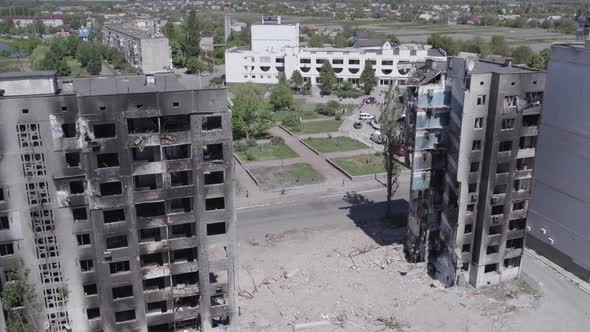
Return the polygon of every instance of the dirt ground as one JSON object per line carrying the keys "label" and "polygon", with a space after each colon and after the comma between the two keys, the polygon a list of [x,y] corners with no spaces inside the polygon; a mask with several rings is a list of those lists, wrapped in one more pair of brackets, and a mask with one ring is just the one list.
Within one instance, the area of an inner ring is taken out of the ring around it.
{"label": "dirt ground", "polygon": [[521,281],[512,282],[484,289],[462,288],[442,288],[426,274],[424,264],[411,265],[405,261],[401,241],[403,230],[363,227],[321,227],[290,231],[279,234],[268,234],[240,242],[238,299],[241,313],[241,321],[244,331],[292,331],[306,323],[317,324],[315,328],[305,329],[309,331],[513,331],[511,323],[518,312],[533,312],[543,299],[537,291]]}

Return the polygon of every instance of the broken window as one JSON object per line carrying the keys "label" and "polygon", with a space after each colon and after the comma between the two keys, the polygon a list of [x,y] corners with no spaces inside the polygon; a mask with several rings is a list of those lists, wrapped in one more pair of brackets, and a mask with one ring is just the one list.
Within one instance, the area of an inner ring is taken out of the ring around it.
{"label": "broken window", "polygon": [[166,288],[166,279],[168,279],[168,277],[158,277],[160,278],[144,279],[143,282],[143,286],[144,290],[151,290],[162,289]]}
{"label": "broken window", "polygon": [[147,303],[146,308],[147,308],[146,311],[148,313],[152,313],[159,312],[164,313],[168,310],[167,309],[166,301],[159,301],[157,302],[153,302]]}
{"label": "broken window", "polygon": [[83,194],[84,192],[84,185],[83,180],[74,180],[76,181],[71,181],[69,182],[70,194],[74,195],[75,194]]}
{"label": "broken window", "polygon": [[104,153],[102,154],[98,154],[96,155],[97,161],[97,168],[120,167],[118,153]]}
{"label": "broken window", "polygon": [[172,238],[185,237],[191,237],[195,234],[192,230],[192,226],[191,222],[186,224],[176,225],[170,226],[170,230],[171,236]]}
{"label": "broken window", "polygon": [[513,202],[513,209],[511,210],[516,211],[525,209],[526,205],[526,201],[522,200],[524,201],[517,201]]}
{"label": "broken window", "polygon": [[67,152],[69,153],[65,153],[66,166],[71,168],[72,167],[79,167],[80,165],[80,153],[78,152]]}
{"label": "broken window", "polygon": [[514,188],[513,186],[514,191],[526,191],[530,190],[532,183],[532,178],[527,178],[523,179],[518,179],[514,181]]}
{"label": "broken window", "polygon": [[479,129],[483,128],[483,122],[484,118],[480,117],[475,119],[475,123],[474,127],[475,129]]}
{"label": "broken window", "polygon": [[506,248],[509,249],[519,249],[523,247],[524,242],[524,238],[517,238],[515,239],[510,239],[506,241]]}
{"label": "broken window", "polygon": [[62,126],[63,137],[68,138],[76,137],[76,124],[74,123],[63,123]]}
{"label": "broken window", "polygon": [[0,219],[0,230],[5,230],[9,229],[9,220],[7,216],[1,216]]}
{"label": "broken window", "polygon": [[4,201],[5,200],[4,193],[4,189],[2,188],[0,188],[0,201]]}
{"label": "broken window", "polygon": [[477,105],[485,105],[486,103],[486,101],[487,95],[478,95],[477,98]]}
{"label": "broken window", "polygon": [[161,233],[160,228],[151,228],[147,229],[143,229],[139,230],[139,238],[140,242],[144,242],[159,241],[161,240]]}
{"label": "broken window", "polygon": [[510,170],[510,163],[508,162],[504,163],[502,163],[498,164],[496,170],[496,174],[508,173]]}
{"label": "broken window", "polygon": [[100,183],[99,187],[101,196],[106,196],[121,195],[122,193],[122,186],[120,181],[115,181],[117,182],[110,182]]}
{"label": "broken window", "polygon": [[165,146],[164,149],[164,156],[166,160],[170,160],[185,159],[190,158],[191,154],[191,145],[189,144],[182,144],[184,145],[179,145]]}
{"label": "broken window", "polygon": [[83,289],[85,296],[95,295],[98,293],[96,284],[88,284],[83,286]]}
{"label": "broken window", "polygon": [[172,251],[172,261],[176,263],[181,262],[193,262],[197,257],[197,249],[195,248],[188,248],[184,249],[181,249]]}
{"label": "broken window", "polygon": [[191,273],[186,273],[174,275],[172,277],[173,286],[175,287],[179,285],[197,285],[198,283],[198,273],[196,272],[189,272]]}
{"label": "broken window", "polygon": [[503,141],[499,143],[499,152],[507,152],[512,150],[512,143],[514,143],[510,140],[506,140],[508,141]]}
{"label": "broken window", "polygon": [[210,144],[203,146],[203,160],[206,161],[214,161],[223,160],[223,144],[219,143],[215,144]]}
{"label": "broken window", "polygon": [[492,206],[491,213],[491,215],[499,215],[504,213],[504,205],[494,205],[496,206]]}
{"label": "broken window", "polygon": [[504,267],[508,268],[519,267],[521,262],[521,258],[519,255],[518,257],[510,258],[504,260]]}
{"label": "broken window", "polygon": [[469,253],[471,248],[471,245],[469,244],[464,244],[462,247],[462,252],[465,253]]}
{"label": "broken window", "polygon": [[231,323],[230,322],[229,316],[217,316],[211,318],[211,323],[213,328],[223,326],[227,326]]}
{"label": "broken window", "polygon": [[176,172],[170,172],[171,183],[171,187],[175,187],[191,185],[192,183],[192,171],[180,171]]}
{"label": "broken window", "polygon": [[187,213],[192,211],[192,199],[188,197],[183,197],[185,198],[181,198],[173,199],[169,200],[170,208],[170,213]]}
{"label": "broken window", "polygon": [[518,98],[517,96],[505,96],[504,101],[504,108],[516,107]]}
{"label": "broken window", "polygon": [[468,186],[468,192],[471,193],[475,193],[477,190],[477,183],[470,183]]}
{"label": "broken window", "polygon": [[87,316],[88,319],[90,320],[100,318],[100,308],[96,307],[97,308],[89,308],[86,310]]}
{"label": "broken window", "polygon": [[479,168],[480,163],[478,162],[471,162],[470,165],[470,172],[476,172],[480,169]]}
{"label": "broken window", "polygon": [[129,309],[131,310],[127,310],[116,312],[115,315],[115,322],[120,323],[118,322],[122,322],[134,320],[136,319],[135,309]]}
{"label": "broken window", "polygon": [[537,137],[535,136],[525,136],[527,137],[522,137],[520,138],[519,147],[521,149],[525,149],[534,148],[536,147]]}
{"label": "broken window", "polygon": [[500,225],[489,226],[489,235],[494,235],[501,234],[502,232],[503,227],[504,226]]}
{"label": "broken window", "polygon": [[534,158],[520,158],[516,160],[518,161],[517,162],[516,166],[517,170],[528,170],[533,168],[534,160]]}
{"label": "broken window", "polygon": [[464,234],[468,234],[472,233],[473,229],[473,224],[466,224],[464,227]]}
{"label": "broken window", "polygon": [[184,297],[176,298],[178,308],[179,307],[197,307],[199,303],[199,299],[196,295],[194,296],[188,296]]}
{"label": "broken window", "polygon": [[133,296],[133,287],[130,285],[124,285],[126,286],[114,287],[112,289],[112,293],[113,299],[119,299]]}
{"label": "broken window", "polygon": [[472,149],[473,151],[477,151],[481,150],[481,140],[474,140],[472,144]]}
{"label": "broken window", "polygon": [[12,243],[3,243],[5,244],[0,244],[0,256],[4,256],[13,255],[14,253],[14,248]]}
{"label": "broken window", "polygon": [[94,135],[96,139],[116,137],[116,128],[115,124],[97,124],[99,125],[94,125],[93,128]]}
{"label": "broken window", "polygon": [[127,123],[128,129],[129,134],[144,133],[159,133],[159,121],[157,117],[148,117],[144,118],[137,118],[127,119]]}
{"label": "broken window", "polygon": [[184,320],[174,322],[174,329],[179,330],[200,330],[201,326],[200,317],[196,317],[198,318],[192,318]]}
{"label": "broken window", "polygon": [[466,206],[466,210],[469,214],[470,213],[474,212],[475,204],[469,204]]}
{"label": "broken window", "polygon": [[162,174],[147,174],[145,175],[140,175],[134,176],[135,191],[154,190],[162,188]]}
{"label": "broken window", "polygon": [[205,210],[207,211],[211,211],[216,210],[225,209],[225,201],[224,197],[216,197],[212,198],[206,198],[205,203]]}
{"label": "broken window", "polygon": [[544,93],[543,91],[540,91],[536,92],[527,92],[526,95],[526,100],[529,104],[538,105],[542,103],[543,101]]}
{"label": "broken window", "polygon": [[533,127],[538,126],[539,122],[540,116],[539,114],[536,114],[532,115],[524,115],[522,118],[522,123],[523,127]]}
{"label": "broken window", "polygon": [[505,184],[498,184],[494,186],[493,194],[497,195],[498,194],[502,194],[506,193],[507,185]]}
{"label": "broken window", "polygon": [[147,254],[141,255],[140,260],[141,265],[142,267],[149,266],[162,266],[164,263],[163,256],[161,252],[156,252],[158,253]]}
{"label": "broken window", "polygon": [[165,209],[165,202],[151,202],[149,203],[141,203],[135,205],[136,211],[136,215],[139,217],[151,217],[162,216],[166,214]]}
{"label": "broken window", "polygon": [[90,245],[91,243],[90,235],[88,234],[78,234],[77,237],[77,241],[79,246]]}
{"label": "broken window", "polygon": [[509,222],[509,230],[512,231],[517,230],[521,230],[525,229],[526,223],[526,219],[522,218],[521,219],[511,220]]}
{"label": "broken window", "polygon": [[132,148],[132,155],[133,161],[138,162],[153,162],[161,160],[160,155],[160,146],[145,146],[141,148]]}
{"label": "broken window", "polygon": [[103,221],[105,224],[122,221],[125,221],[125,213],[124,209],[115,209],[111,210],[103,210]]}
{"label": "broken window", "polygon": [[210,298],[211,302],[211,306],[213,307],[217,306],[221,306],[229,304],[229,299],[227,295],[228,294],[215,294],[217,295],[212,295]]}
{"label": "broken window", "polygon": [[118,262],[114,262],[109,264],[110,268],[110,273],[113,274],[125,272],[130,271],[130,266],[129,261],[122,261]]}
{"label": "broken window", "polygon": [[224,182],[224,172],[222,171],[211,171],[209,172],[204,172],[204,183],[205,185],[209,185],[220,184]]}
{"label": "broken window", "polygon": [[222,129],[222,117],[220,116],[210,116],[206,117],[203,117],[202,122],[202,130],[204,131],[208,131],[213,130]]}
{"label": "broken window", "polygon": [[94,270],[93,261],[93,260],[89,259],[91,260],[80,260],[80,266],[81,272],[90,272]]}
{"label": "broken window", "polygon": [[125,235],[118,235],[114,236],[111,236],[106,238],[106,248],[109,249],[114,249],[126,247],[128,246],[127,236]]}
{"label": "broken window", "polygon": [[74,221],[83,221],[88,219],[87,214],[87,210],[84,206],[84,208],[72,208],[72,212]]}
{"label": "broken window", "polygon": [[514,127],[515,119],[513,118],[509,118],[511,119],[503,119],[501,124],[501,128],[502,130],[506,130],[513,129]]}
{"label": "broken window", "polygon": [[489,245],[486,250],[486,254],[488,255],[496,253],[500,252],[499,251],[499,245]]}
{"label": "broken window", "polygon": [[484,273],[496,272],[498,263],[493,263],[495,264],[489,264],[485,265],[484,269]]}
{"label": "broken window", "polygon": [[169,132],[190,131],[190,115],[171,115],[169,116],[164,116],[160,118],[162,127],[162,130],[164,133]]}

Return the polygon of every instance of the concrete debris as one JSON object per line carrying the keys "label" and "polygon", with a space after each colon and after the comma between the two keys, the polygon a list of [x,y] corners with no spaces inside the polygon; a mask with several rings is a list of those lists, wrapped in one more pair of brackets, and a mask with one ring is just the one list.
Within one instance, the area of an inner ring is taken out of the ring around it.
{"label": "concrete debris", "polygon": [[[311,322],[309,323],[293,324],[293,331],[297,331],[306,330],[316,329],[324,327],[331,325],[330,321],[324,320],[320,320],[322,321]],[[325,331],[321,329],[320,329],[316,331]]]}
{"label": "concrete debris", "polygon": [[285,279],[293,278],[299,271],[299,269],[295,269],[288,272],[285,272],[283,276],[284,276]]}

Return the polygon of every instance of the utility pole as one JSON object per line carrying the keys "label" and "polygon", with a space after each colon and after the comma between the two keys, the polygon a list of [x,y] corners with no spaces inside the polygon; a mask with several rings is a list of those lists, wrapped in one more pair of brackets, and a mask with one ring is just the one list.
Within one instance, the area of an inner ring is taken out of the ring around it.
{"label": "utility pole", "polygon": [[227,41],[231,32],[231,24],[230,7],[230,3],[229,1],[225,1],[224,6],[224,43],[227,43]]}

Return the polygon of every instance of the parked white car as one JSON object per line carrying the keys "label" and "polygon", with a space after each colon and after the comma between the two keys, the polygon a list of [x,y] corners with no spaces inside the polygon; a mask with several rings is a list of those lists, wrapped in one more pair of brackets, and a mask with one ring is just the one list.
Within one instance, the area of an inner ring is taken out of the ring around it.
{"label": "parked white car", "polygon": [[372,115],[368,113],[361,112],[359,115],[359,119],[361,120],[368,121],[375,119],[375,116]]}
{"label": "parked white car", "polygon": [[370,137],[371,141],[376,142],[374,143],[380,144],[382,143],[381,138],[381,132],[378,130],[377,130],[373,132]]}

